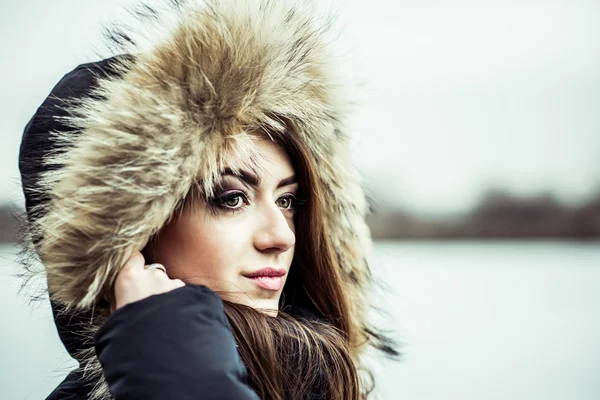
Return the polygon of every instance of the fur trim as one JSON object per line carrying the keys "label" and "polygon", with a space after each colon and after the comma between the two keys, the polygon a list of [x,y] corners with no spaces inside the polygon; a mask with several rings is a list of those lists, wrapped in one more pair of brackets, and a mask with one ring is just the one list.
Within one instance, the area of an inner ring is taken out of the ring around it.
{"label": "fur trim", "polygon": [[[356,170],[352,167],[343,122],[347,108],[341,86],[332,75],[334,68],[325,38],[327,20],[320,20],[296,1],[254,0],[210,0],[203,3],[174,1],[168,15],[176,15],[168,33],[148,48],[141,47],[127,32],[115,31],[111,33],[135,59],[121,59],[122,76],[102,79],[95,95],[74,107],[69,122],[81,134],[55,133],[69,145],[69,151],[51,156],[46,162],[57,166],[46,173],[43,181],[52,199],[39,214],[43,216],[33,224],[34,236],[42,238],[37,248],[46,270],[49,293],[69,309],[89,309],[99,298],[107,296],[120,268],[134,251],[141,249],[152,235],[168,221],[193,185],[202,181],[208,193],[223,164],[223,154],[253,149],[245,133],[249,128],[284,132],[287,120],[296,128],[291,131],[307,144],[313,158],[318,161],[320,183],[324,190],[322,205],[329,229],[329,237],[340,261],[345,284],[352,297],[353,331],[366,341],[370,334],[365,326],[369,270],[366,259],[370,248],[370,235],[365,223],[366,203]],[[96,356],[88,353],[84,367],[92,379],[101,379],[92,398],[109,397]],[[144,5],[142,17],[160,27],[162,13]]]}

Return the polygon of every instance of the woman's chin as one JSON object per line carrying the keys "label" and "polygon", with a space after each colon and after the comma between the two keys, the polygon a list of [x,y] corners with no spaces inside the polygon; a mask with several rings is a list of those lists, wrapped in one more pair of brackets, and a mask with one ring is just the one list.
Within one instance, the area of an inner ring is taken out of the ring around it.
{"label": "woman's chin", "polygon": [[236,294],[228,293],[230,294],[220,296],[225,300],[234,303],[245,305],[253,308],[259,311],[272,316],[277,316],[279,304],[279,295],[268,298],[264,298],[260,297],[260,294],[248,293],[240,294]]}
{"label": "woman's chin", "polygon": [[259,298],[255,298],[247,299],[248,301],[244,304],[251,307],[266,314],[277,316],[279,303],[279,296],[276,298],[267,299]]}

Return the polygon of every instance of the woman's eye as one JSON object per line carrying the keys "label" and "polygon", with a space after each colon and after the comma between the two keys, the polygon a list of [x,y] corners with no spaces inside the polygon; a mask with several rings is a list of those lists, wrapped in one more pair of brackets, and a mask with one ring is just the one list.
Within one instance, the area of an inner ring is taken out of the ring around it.
{"label": "woman's eye", "polygon": [[238,208],[244,205],[245,201],[243,195],[239,194],[232,194],[234,195],[226,196],[222,198],[221,203],[224,207],[231,208]]}
{"label": "woman's eye", "polygon": [[294,205],[294,197],[290,195],[291,196],[287,196],[281,197],[277,200],[277,203],[278,207],[285,209],[292,209]]}

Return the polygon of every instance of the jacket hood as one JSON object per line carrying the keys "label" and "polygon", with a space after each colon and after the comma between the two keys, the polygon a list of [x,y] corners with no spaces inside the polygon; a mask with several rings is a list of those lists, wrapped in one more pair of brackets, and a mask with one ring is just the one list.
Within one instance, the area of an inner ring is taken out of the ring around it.
{"label": "jacket hood", "polygon": [[[316,18],[304,2],[260,0],[211,0],[203,2],[174,0],[170,9],[161,12],[144,5],[142,18],[148,26],[168,26],[167,33],[155,38],[150,27],[148,36],[154,40],[134,41],[129,31],[110,31],[119,51],[131,54],[80,67],[66,76],[27,127],[23,141],[35,134],[47,143],[20,157],[32,239],[44,267],[51,299],[67,310],[90,311],[107,295],[120,268],[134,252],[140,250],[176,211],[192,186],[199,182],[208,193],[223,164],[223,154],[251,151],[246,134],[251,128],[294,135],[305,144],[318,167],[318,182],[324,194],[319,204],[327,218],[328,237],[337,256],[346,289],[352,301],[352,324],[366,341],[372,334],[365,325],[370,274],[366,258],[370,248],[370,234],[365,222],[366,204],[358,174],[351,161],[344,122],[350,105],[342,83],[332,74],[336,69],[325,36],[328,21]],[[27,163],[42,160],[43,167],[32,169]]]}

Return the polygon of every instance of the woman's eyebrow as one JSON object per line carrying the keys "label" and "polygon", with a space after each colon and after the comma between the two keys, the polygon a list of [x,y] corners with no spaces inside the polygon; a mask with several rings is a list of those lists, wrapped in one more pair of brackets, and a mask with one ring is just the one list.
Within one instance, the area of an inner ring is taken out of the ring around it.
{"label": "woman's eyebrow", "polygon": [[245,183],[252,187],[258,187],[260,183],[260,178],[255,174],[248,171],[243,170],[239,170],[239,173],[234,173],[233,169],[227,168],[223,171],[223,176],[228,175],[235,177],[241,180]]}
{"label": "woman's eyebrow", "polygon": [[[254,188],[258,187],[262,181],[259,176],[251,172],[244,170],[240,170],[236,174],[231,168],[226,168],[223,173],[223,177],[227,175],[232,176],[241,180],[248,185]],[[292,175],[279,181],[276,188],[278,189],[283,187],[297,183],[295,175]]]}
{"label": "woman's eyebrow", "polygon": [[295,175],[293,175],[289,177],[281,180],[278,184],[277,187],[277,189],[290,185],[295,184],[297,183]]}

